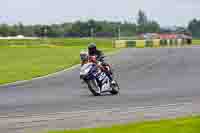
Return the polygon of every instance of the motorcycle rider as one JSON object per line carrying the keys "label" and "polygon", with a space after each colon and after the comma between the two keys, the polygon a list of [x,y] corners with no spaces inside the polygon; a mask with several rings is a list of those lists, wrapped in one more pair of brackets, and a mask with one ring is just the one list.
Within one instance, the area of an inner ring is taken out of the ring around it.
{"label": "motorcycle rider", "polygon": [[96,48],[96,44],[94,43],[90,43],[88,46],[88,52],[89,56],[96,56],[97,60],[102,62],[103,63],[104,62],[103,57],[104,56],[103,52],[99,50]]}
{"label": "motorcycle rider", "polygon": [[89,56],[88,52],[84,51],[82,51],[80,52],[81,66],[82,66],[88,62],[91,62],[96,64],[98,68],[99,67],[102,71],[105,71],[105,68],[101,65],[99,64],[96,58],[96,56]]}
{"label": "motorcycle rider", "polygon": [[107,75],[111,81],[111,84],[115,85],[115,82],[112,77],[112,71],[110,69],[110,65],[104,61],[104,56],[103,52],[99,50],[96,48],[96,44],[94,43],[90,43],[88,46],[88,55],[91,56],[95,56],[97,61],[101,62],[100,63],[100,65],[101,65],[105,68],[104,71]]}

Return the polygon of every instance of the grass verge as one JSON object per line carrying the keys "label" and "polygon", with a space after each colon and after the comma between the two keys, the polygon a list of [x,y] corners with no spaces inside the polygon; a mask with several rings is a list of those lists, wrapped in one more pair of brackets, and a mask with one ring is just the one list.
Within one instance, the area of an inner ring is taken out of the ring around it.
{"label": "grass verge", "polygon": [[[69,43],[76,42],[77,45],[43,45],[5,45],[0,47],[0,84],[10,83],[13,82],[21,80],[28,80],[37,77],[43,76],[52,73],[57,72],[70,67],[80,62],[79,57],[80,50],[84,48],[87,48],[87,44],[88,43],[84,42],[89,40],[84,40],[83,42],[79,39],[73,39],[75,40],[70,40]],[[98,47],[107,53],[113,51],[111,52],[118,50],[113,48],[112,49],[112,45],[111,41],[107,40],[108,41],[104,41],[100,43],[99,41],[98,46]]]}
{"label": "grass verge", "polygon": [[196,45],[200,45],[200,40],[192,40],[192,44]]}
{"label": "grass verge", "polygon": [[32,45],[36,46],[43,45],[49,45],[49,44],[61,46],[76,47],[84,46],[92,42],[96,43],[98,47],[112,47],[112,40],[111,38],[109,39],[104,38],[100,39],[82,38],[48,38],[46,39],[35,39],[31,40],[27,39],[21,39],[1,40],[0,38],[0,46],[14,45],[14,46],[18,45],[18,46],[22,45],[29,46],[31,47]]}
{"label": "grass verge", "polygon": [[167,120],[155,121],[149,122],[145,122],[133,124],[129,124],[116,126],[113,126],[109,128],[102,128],[86,129],[62,131],[50,131],[47,133],[199,133],[200,131],[200,116],[195,116],[197,117],[177,118],[179,119]]}

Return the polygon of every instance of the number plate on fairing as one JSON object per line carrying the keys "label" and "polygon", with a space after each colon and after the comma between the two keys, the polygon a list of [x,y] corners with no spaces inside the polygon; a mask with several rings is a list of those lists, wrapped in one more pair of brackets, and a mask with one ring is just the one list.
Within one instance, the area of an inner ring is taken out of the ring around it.
{"label": "number plate on fairing", "polygon": [[106,78],[106,74],[103,72],[98,76],[98,80],[101,81],[105,79]]}

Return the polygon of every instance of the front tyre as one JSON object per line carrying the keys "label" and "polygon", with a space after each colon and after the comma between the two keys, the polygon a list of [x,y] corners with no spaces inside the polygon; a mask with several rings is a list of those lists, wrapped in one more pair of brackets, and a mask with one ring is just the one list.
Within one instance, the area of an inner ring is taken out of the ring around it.
{"label": "front tyre", "polygon": [[96,81],[97,80],[90,80],[87,82],[88,86],[88,87],[91,93],[95,96],[100,96],[100,90],[98,85]]}
{"label": "front tyre", "polygon": [[116,80],[115,83],[116,81],[115,85],[111,85],[112,91],[110,93],[114,95],[117,95],[119,92],[120,88]]}

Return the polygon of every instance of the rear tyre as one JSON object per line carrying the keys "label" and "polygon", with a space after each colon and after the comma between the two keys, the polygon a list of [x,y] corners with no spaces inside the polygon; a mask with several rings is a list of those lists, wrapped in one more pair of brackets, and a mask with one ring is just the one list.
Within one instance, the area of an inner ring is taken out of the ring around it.
{"label": "rear tyre", "polygon": [[96,82],[96,80],[89,80],[88,83],[88,87],[91,93],[95,96],[100,96],[100,93],[98,92],[99,88]]}

